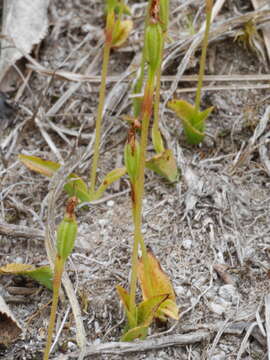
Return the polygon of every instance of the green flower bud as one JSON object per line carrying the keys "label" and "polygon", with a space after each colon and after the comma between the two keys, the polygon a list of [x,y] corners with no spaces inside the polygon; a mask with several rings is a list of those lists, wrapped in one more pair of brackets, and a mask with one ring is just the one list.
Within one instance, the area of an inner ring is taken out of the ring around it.
{"label": "green flower bud", "polygon": [[65,217],[59,225],[57,231],[57,255],[63,259],[66,260],[73,250],[75,241],[77,234],[77,224],[76,219],[74,214],[74,210],[78,199],[74,198],[69,199],[67,206],[66,211]]}
{"label": "green flower bud", "polygon": [[163,44],[163,34],[161,25],[158,23],[149,23],[147,27],[146,26],[145,41],[145,49],[146,59],[152,72],[156,72],[160,63]]}
{"label": "green flower bud", "polygon": [[124,151],[124,157],[125,165],[131,181],[134,184],[138,174],[139,165],[140,153],[140,148],[139,144],[136,140],[132,140],[128,142],[125,146]]}

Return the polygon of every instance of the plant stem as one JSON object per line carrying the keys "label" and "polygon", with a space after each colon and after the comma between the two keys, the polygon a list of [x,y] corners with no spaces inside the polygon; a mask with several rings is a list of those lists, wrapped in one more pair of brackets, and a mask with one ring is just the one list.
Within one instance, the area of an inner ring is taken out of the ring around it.
{"label": "plant stem", "polygon": [[211,23],[212,11],[213,1],[211,0],[206,0],[206,23],[203,42],[202,47],[202,52],[200,60],[200,65],[198,83],[196,92],[195,109],[197,113],[200,109],[201,90],[205,71],[206,57],[208,42],[210,27]]}
{"label": "plant stem", "polygon": [[52,342],[53,330],[54,330],[56,315],[59,296],[59,292],[61,284],[62,274],[64,270],[64,260],[58,256],[57,256],[55,260],[54,280],[53,281],[53,297],[52,301],[50,318],[48,330],[48,335],[46,345],[44,352],[43,360],[47,360],[49,359],[49,355]]}
{"label": "plant stem", "polygon": [[135,181],[133,191],[134,191],[133,206],[134,230],[134,242],[132,258],[132,269],[130,291],[130,309],[131,313],[135,312],[135,305],[137,274],[138,252],[138,245],[140,244],[142,252],[142,257],[145,269],[147,286],[151,295],[152,291],[151,278],[146,275],[150,273],[150,267],[148,259],[146,246],[145,246],[141,230],[142,222],[142,202],[144,191],[144,175],[146,156],[146,152],[148,136],[149,125],[152,112],[152,108],[154,88],[154,83],[155,75],[153,72],[149,71],[148,79],[145,88],[144,97],[142,105],[142,125],[141,130],[140,153],[138,176]]}
{"label": "plant stem", "polygon": [[106,85],[106,81],[108,69],[109,59],[112,42],[112,36],[115,23],[114,16],[114,12],[112,11],[108,13],[106,23],[106,37],[104,46],[101,78],[101,82],[99,94],[99,102],[97,112],[95,134],[95,139],[94,152],[91,171],[90,178],[90,196],[93,196],[95,191],[96,176],[97,168],[99,157],[99,150],[101,134],[101,128],[103,112],[105,97]]}

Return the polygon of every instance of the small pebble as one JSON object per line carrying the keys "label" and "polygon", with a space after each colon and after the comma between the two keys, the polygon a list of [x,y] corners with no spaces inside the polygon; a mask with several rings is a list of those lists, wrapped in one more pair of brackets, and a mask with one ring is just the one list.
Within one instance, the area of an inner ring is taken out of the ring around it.
{"label": "small pebble", "polygon": [[213,302],[210,302],[208,305],[209,309],[213,312],[219,315],[221,315],[225,312],[225,308],[223,306]]}
{"label": "small pebble", "polygon": [[108,219],[99,219],[98,221],[99,225],[103,227],[104,226],[108,224]]}
{"label": "small pebble", "polygon": [[107,200],[107,206],[109,207],[113,207],[115,203],[113,200],[109,200],[108,202]]}
{"label": "small pebble", "polygon": [[221,286],[219,290],[219,296],[225,300],[235,304],[236,303],[237,303],[239,297],[236,289],[235,286],[234,286],[230,284],[226,284],[226,285]]}
{"label": "small pebble", "polygon": [[73,342],[69,341],[67,345],[69,350],[75,350],[77,348],[75,344]]}
{"label": "small pebble", "polygon": [[187,250],[191,249],[192,245],[192,240],[190,239],[186,239],[182,241],[182,245],[185,250]]}
{"label": "small pebble", "polygon": [[217,353],[212,356],[211,356],[210,360],[225,360],[226,356],[225,352],[221,351],[222,352]]}

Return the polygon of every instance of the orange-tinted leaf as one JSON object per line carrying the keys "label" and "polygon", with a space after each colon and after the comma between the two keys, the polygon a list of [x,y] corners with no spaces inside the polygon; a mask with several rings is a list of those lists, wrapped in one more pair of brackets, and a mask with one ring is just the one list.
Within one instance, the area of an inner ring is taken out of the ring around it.
{"label": "orange-tinted leaf", "polygon": [[[158,310],[165,314],[169,316],[171,313],[173,318],[178,318],[178,312],[177,315],[175,311],[176,305],[176,300],[174,290],[170,280],[166,273],[162,269],[158,261],[154,255],[151,250],[148,250],[148,258],[150,270],[150,274],[146,274],[144,265],[141,258],[139,259],[138,266],[138,274],[139,282],[142,290],[144,301],[158,295],[167,295],[167,298],[171,300],[175,305],[173,308],[172,303],[166,303],[167,299],[165,300],[164,310],[162,309],[163,303],[160,306]],[[147,288],[147,284],[146,277],[150,278],[152,286],[152,289]],[[161,319],[165,316],[160,316]]]}
{"label": "orange-tinted leaf", "polygon": [[172,151],[168,149],[167,148],[164,152],[156,155],[150,159],[146,161],[146,167],[169,180],[170,182],[174,182],[176,181],[178,177],[178,173],[176,161]]}
{"label": "orange-tinted leaf", "polygon": [[34,267],[33,265],[25,264],[9,263],[11,264],[7,264],[1,267],[0,268],[0,274],[11,275],[17,275],[22,272],[29,271],[30,269],[30,271],[34,269]]}

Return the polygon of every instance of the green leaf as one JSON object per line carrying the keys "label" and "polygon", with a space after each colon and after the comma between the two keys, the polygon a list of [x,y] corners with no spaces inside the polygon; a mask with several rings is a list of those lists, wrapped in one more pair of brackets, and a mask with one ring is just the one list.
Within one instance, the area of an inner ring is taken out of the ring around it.
{"label": "green leaf", "polygon": [[189,143],[194,145],[198,144],[203,141],[204,136],[205,122],[206,118],[209,116],[213,109],[213,107],[209,107],[209,108],[201,112],[196,110],[194,106],[186,101],[182,100],[178,100],[174,99],[168,103],[168,107],[176,112],[178,116],[182,121],[185,134]]}
{"label": "green leaf", "polygon": [[137,321],[138,325],[150,326],[155,316],[157,311],[160,307],[163,302],[167,299],[169,295],[167,294],[162,294],[164,295],[160,295],[154,296],[142,302],[138,305],[138,307],[137,314],[138,312]]}
{"label": "green leaf", "polygon": [[123,334],[120,340],[125,342],[129,342],[134,340],[136,339],[140,339],[142,340],[146,338],[148,330],[149,325],[141,325],[143,326],[138,326],[131,329],[127,331],[127,332]]}
{"label": "green leaf", "polygon": [[178,173],[176,161],[175,159],[172,151],[168,149],[167,148],[164,152],[156,155],[150,159],[146,161],[146,167],[169,180],[170,182],[174,182],[177,181],[178,177]]}
{"label": "green leaf", "polygon": [[24,264],[10,263],[0,267],[0,275],[22,275],[27,276],[35,280],[44,286],[51,290],[52,288],[52,282],[53,274],[51,268],[48,266],[44,266],[37,268],[30,264]]}
{"label": "green leaf", "polygon": [[[20,161],[29,169],[36,172],[48,177],[51,177],[60,169],[61,165],[55,162],[44,160],[38,157],[20,154],[19,157]],[[70,196],[76,196],[80,201],[85,202],[90,202],[91,200],[86,183],[76,174],[73,173],[68,176],[68,182],[65,184],[64,189]]]}
{"label": "green leaf", "polygon": [[122,301],[125,311],[127,317],[128,323],[127,329],[130,329],[136,327],[137,323],[137,312],[136,314],[132,314],[130,311],[129,302],[130,304],[130,296],[128,292],[122,287],[119,285],[117,285],[116,288],[121,301]]}
{"label": "green leaf", "polygon": [[37,268],[34,270],[28,271],[21,274],[28,276],[33,279],[40,283],[42,285],[51,290],[52,290],[53,286],[52,284],[53,274],[51,268],[48,266],[45,266]]}
{"label": "green leaf", "polygon": [[122,167],[124,168],[119,168],[115,169],[108,173],[102,183],[96,191],[91,199],[91,201],[94,200],[99,199],[102,195],[105,190],[114,182],[121,178],[126,172],[126,168]]}
{"label": "green leaf", "polygon": [[152,128],[152,139],[153,145],[155,150],[157,154],[164,152],[165,148],[164,147],[163,140],[159,129],[157,125],[156,127],[155,124]]}

